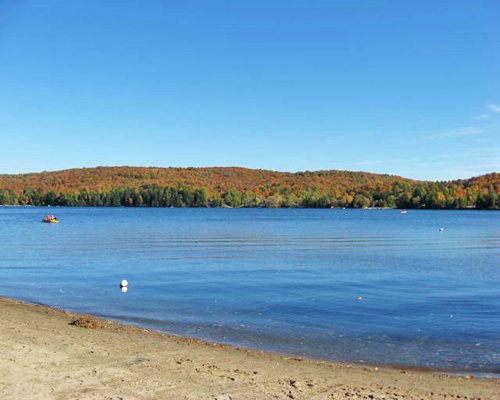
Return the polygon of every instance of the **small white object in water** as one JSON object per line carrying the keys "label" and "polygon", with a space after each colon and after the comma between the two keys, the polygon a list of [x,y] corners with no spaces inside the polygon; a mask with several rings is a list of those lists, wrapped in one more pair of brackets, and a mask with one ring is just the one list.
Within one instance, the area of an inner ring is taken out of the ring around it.
{"label": "small white object in water", "polygon": [[362,296],[358,296],[357,299],[358,301],[362,301],[363,299],[363,297]]}
{"label": "small white object in water", "polygon": [[444,231],[444,229],[445,228],[441,227],[440,226],[439,231]]}
{"label": "small white object in water", "polygon": [[126,286],[122,286],[121,288],[121,292],[124,293],[126,293],[128,291],[128,287]]}
{"label": "small white object in water", "polygon": [[128,281],[126,280],[122,280],[120,283],[120,287],[122,287],[123,288],[128,286]]}

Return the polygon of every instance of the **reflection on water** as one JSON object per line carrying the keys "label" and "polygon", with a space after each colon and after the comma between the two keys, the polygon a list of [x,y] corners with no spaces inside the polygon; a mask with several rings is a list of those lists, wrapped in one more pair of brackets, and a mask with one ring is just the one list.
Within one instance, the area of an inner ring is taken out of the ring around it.
{"label": "reflection on water", "polygon": [[[402,216],[397,210],[195,209],[57,208],[55,213],[62,222],[57,225],[39,223],[46,209],[2,207],[0,211],[0,294],[72,310],[91,313],[168,332],[248,347],[341,360],[412,365],[472,371],[500,372],[500,213],[472,211],[411,211]],[[128,292],[122,293],[117,285],[124,278],[130,283]]]}

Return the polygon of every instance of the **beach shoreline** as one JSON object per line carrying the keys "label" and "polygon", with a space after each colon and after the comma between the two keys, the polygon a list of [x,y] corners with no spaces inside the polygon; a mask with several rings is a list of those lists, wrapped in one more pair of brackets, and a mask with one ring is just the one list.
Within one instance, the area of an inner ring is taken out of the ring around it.
{"label": "beach shoreline", "polygon": [[331,363],[343,365],[372,368],[383,368],[401,371],[425,372],[426,373],[439,374],[445,376],[457,376],[478,378],[495,379],[500,380],[500,373],[494,371],[482,370],[443,368],[424,366],[363,361],[359,362],[355,361],[333,359],[316,357],[303,354],[289,353],[265,349],[241,346],[229,343],[220,342],[194,337],[142,326],[138,323],[123,321],[108,315],[103,314],[65,309],[51,306],[43,303],[30,301],[25,299],[18,299],[0,296],[0,300],[6,300],[48,309],[65,314],[73,315],[75,319],[84,318],[89,321],[95,321],[98,323],[105,323],[109,327],[113,326],[118,327],[136,329],[156,334],[162,335],[171,340],[176,340],[185,341],[189,343],[197,343],[201,345],[218,347],[262,354],[269,354],[284,358],[305,360],[304,359],[320,363]]}
{"label": "beach shoreline", "polygon": [[500,390],[499,378],[479,378],[472,376],[459,376],[423,369],[344,363],[250,350],[173,335],[26,302],[0,297],[0,375],[0,398],[5,399],[211,399],[226,400],[275,399],[496,399]]}

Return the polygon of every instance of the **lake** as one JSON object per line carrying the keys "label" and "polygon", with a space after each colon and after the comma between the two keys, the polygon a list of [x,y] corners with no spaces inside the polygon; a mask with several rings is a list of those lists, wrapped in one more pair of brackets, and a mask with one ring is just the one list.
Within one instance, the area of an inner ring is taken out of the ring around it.
{"label": "lake", "polygon": [[[410,210],[405,215],[396,210],[282,209],[201,209],[0,207],[0,295],[104,317],[170,333],[250,348],[352,362],[402,365],[471,372],[500,373],[500,212]],[[55,213],[61,222],[57,224],[43,224],[40,219],[47,213]],[[119,287],[121,278],[129,281],[129,292],[122,293]]]}

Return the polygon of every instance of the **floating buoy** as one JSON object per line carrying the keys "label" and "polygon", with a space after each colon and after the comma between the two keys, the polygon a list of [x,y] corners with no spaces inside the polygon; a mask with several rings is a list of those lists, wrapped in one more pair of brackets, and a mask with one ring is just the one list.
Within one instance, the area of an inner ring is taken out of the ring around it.
{"label": "floating buoy", "polygon": [[362,301],[363,299],[363,297],[362,296],[358,296],[357,299],[358,301]]}
{"label": "floating buoy", "polygon": [[439,230],[440,231],[442,232],[443,230],[444,232],[444,228],[442,227],[440,227]]}
{"label": "floating buoy", "polygon": [[124,288],[128,286],[128,281],[126,280],[121,280],[120,285],[121,288]]}
{"label": "floating buoy", "polygon": [[121,287],[120,289],[122,293],[126,293],[128,291],[128,287],[126,286]]}

